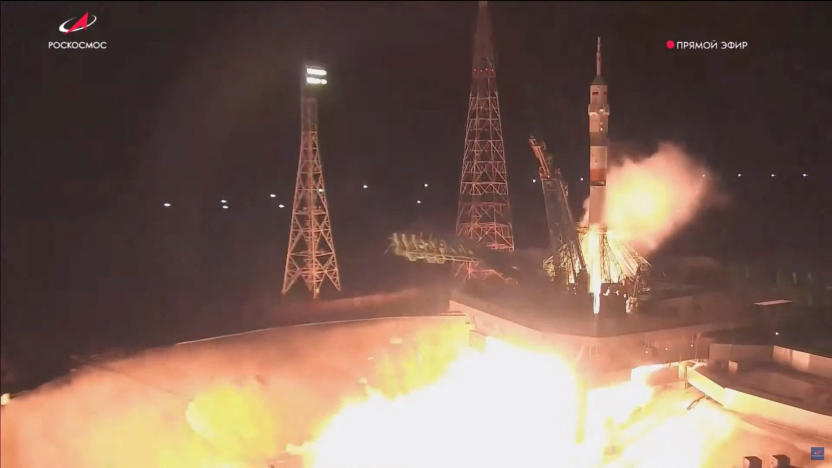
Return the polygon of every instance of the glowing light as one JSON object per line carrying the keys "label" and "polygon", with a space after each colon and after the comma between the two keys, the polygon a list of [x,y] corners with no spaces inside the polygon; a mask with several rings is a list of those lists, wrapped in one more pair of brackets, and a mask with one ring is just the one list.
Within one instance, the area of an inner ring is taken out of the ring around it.
{"label": "glowing light", "polygon": [[807,178],[808,176],[808,174],[806,173],[802,173],[802,177]]}
{"label": "glowing light", "polygon": [[323,85],[327,84],[327,80],[325,79],[318,78],[314,77],[306,77],[306,82],[307,84],[316,85]]}
{"label": "glowing light", "polygon": [[[615,232],[622,242],[628,243],[642,255],[648,255],[661,245],[666,239],[692,220],[703,206],[710,200],[707,196],[712,190],[711,182],[714,177],[701,177],[711,172],[696,162],[679,148],[670,144],[661,144],[657,152],[649,157],[638,159],[628,159],[610,168],[607,177],[607,195],[603,209],[602,219],[611,232]],[[584,225],[588,223],[588,197],[585,202]]]}
{"label": "glowing light", "polygon": [[362,188],[364,189],[368,189],[368,185],[367,184],[363,184]]}
{"label": "glowing light", "polygon": [[737,177],[740,178],[742,177],[742,173],[737,173]]}
{"label": "glowing light", "polygon": [[513,466],[533,467],[558,466],[556,462],[580,456],[574,445],[577,416],[576,404],[576,382],[573,371],[557,356],[529,351],[487,337],[484,351],[465,350],[435,384],[392,398],[372,390],[367,400],[346,406],[335,415],[316,440],[306,446],[307,466],[322,468],[351,466],[442,467],[474,466],[487,468]]}
{"label": "glowing light", "polygon": [[227,205],[223,205],[222,208],[225,209],[229,209],[229,206]]}
{"label": "glowing light", "polygon": [[[605,283],[622,283],[625,279],[635,277],[641,265],[646,264],[646,260],[624,242],[613,232],[605,230],[598,226],[593,226],[579,231],[579,241],[589,275],[589,292],[593,294],[593,313],[598,314],[600,309],[601,285]],[[605,259],[603,253],[607,254]]]}
{"label": "glowing light", "polygon": [[164,205],[162,206],[166,207],[170,207],[172,206],[171,203],[166,202],[162,204]]}
{"label": "glowing light", "polygon": [[281,204],[278,205],[278,207],[282,209],[283,208],[285,208],[285,205],[281,203]]}
{"label": "glowing light", "polygon": [[218,386],[199,394],[187,405],[185,416],[188,424],[193,432],[212,446],[225,458],[231,460],[240,460],[265,458],[277,452],[276,441],[278,433],[277,423],[273,418],[263,417],[264,414],[273,414],[273,410],[262,392],[256,385],[238,386],[227,384]]}
{"label": "glowing light", "polygon": [[421,204],[422,203],[421,200],[417,200],[416,202],[417,204]]}
{"label": "glowing light", "polygon": [[276,194],[272,193],[268,195],[271,197],[269,198],[276,198]]}
{"label": "glowing light", "polygon": [[426,188],[430,186],[429,185],[428,183],[424,183],[424,187]]}
{"label": "glowing light", "polygon": [[4,406],[8,404],[11,398],[10,394],[8,393],[3,393],[0,397],[0,406]]}
{"label": "glowing light", "polygon": [[323,189],[319,188],[317,191],[320,193],[324,192],[323,191]]}
{"label": "glowing light", "polygon": [[775,173],[771,173],[771,178],[775,178],[776,176],[776,174]]}
{"label": "glowing light", "polygon": [[583,182],[584,181],[584,177],[580,177],[580,181]]}
{"label": "glowing light", "polygon": [[535,179],[534,177],[532,180],[533,183],[536,183],[537,181],[536,177]]}
{"label": "glowing light", "polygon": [[[647,382],[652,372],[665,368],[664,364],[639,367],[632,370],[630,380],[615,385],[587,390],[582,432],[579,424],[578,383],[573,369],[555,354],[528,350],[488,337],[482,351],[464,350],[435,383],[400,395],[388,396],[368,386],[366,400],[347,404],[331,419],[314,441],[286,447],[288,452],[304,456],[305,467],[322,468],[350,466],[445,467],[473,466],[489,468],[512,466],[532,467],[561,466],[600,466],[620,433],[633,441],[630,424],[638,410],[650,402],[654,392]],[[654,458],[646,451],[638,460],[667,462],[666,454]],[[662,434],[664,428],[662,422],[639,429]],[[627,456],[621,466],[643,466]],[[674,436],[684,441],[683,431],[674,431]]]}
{"label": "glowing light", "polygon": [[777,336],[779,336],[780,332],[779,334],[779,331],[776,331],[775,334]]}
{"label": "glowing light", "polygon": [[226,204],[227,202],[227,200],[223,199],[219,202],[221,202],[221,204]]}
{"label": "glowing light", "polygon": [[309,75],[318,76],[326,76],[328,72],[324,69],[317,67],[307,67],[305,72]]}

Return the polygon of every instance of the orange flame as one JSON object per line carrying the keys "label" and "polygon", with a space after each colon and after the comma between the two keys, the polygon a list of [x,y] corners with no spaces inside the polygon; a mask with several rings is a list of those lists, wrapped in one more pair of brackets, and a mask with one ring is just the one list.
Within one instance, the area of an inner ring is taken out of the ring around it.
{"label": "orange flame", "polygon": [[610,431],[625,423],[632,413],[650,399],[652,391],[646,384],[647,369],[634,373],[631,381],[607,388],[591,390],[587,395],[586,430],[588,434],[583,443],[576,443],[578,424],[578,388],[574,370],[556,355],[525,350],[488,337],[483,353],[468,349],[434,385],[392,398],[373,391],[366,401],[345,406],[328,424],[317,439],[304,447],[308,467],[333,468],[351,466],[419,467],[454,467],[463,466],[496,467],[514,466],[531,467],[557,466],[567,461],[566,466],[584,466],[601,459],[605,445],[611,440]]}

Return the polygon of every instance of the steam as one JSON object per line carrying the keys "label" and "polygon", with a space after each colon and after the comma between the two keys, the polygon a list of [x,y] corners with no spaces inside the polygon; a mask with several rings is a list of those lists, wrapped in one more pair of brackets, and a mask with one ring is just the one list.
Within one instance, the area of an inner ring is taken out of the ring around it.
{"label": "steam", "polygon": [[[607,192],[603,215],[607,227],[643,255],[651,254],[668,239],[692,221],[701,210],[709,204],[715,191],[714,176],[708,168],[697,161],[676,144],[662,142],[655,153],[646,157],[625,156],[621,161],[610,167],[607,177]],[[584,225],[587,220],[588,198],[584,203]]]}

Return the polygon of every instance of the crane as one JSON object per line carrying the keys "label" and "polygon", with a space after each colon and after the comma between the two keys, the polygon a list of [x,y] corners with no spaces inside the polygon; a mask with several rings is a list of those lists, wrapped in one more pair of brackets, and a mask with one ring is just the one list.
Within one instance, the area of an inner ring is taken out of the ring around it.
{"label": "crane", "polygon": [[529,144],[539,164],[539,172],[543,193],[550,245],[552,256],[544,260],[544,269],[555,282],[566,287],[575,286],[577,291],[586,291],[587,271],[573,216],[568,203],[568,189],[560,174],[560,170],[554,167],[552,156],[546,149],[546,145],[544,141],[529,137]]}

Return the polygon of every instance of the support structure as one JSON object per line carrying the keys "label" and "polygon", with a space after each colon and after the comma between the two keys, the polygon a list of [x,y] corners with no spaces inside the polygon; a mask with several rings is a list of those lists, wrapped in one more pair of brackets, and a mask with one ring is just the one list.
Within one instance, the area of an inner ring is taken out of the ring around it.
{"label": "support structure", "polygon": [[304,80],[301,86],[301,141],[288,248],[282,294],[286,294],[298,280],[301,278],[314,299],[318,298],[323,284],[328,280],[337,290],[341,290],[339,270],[334,245],[318,142],[318,129],[317,100],[315,89],[327,83],[326,72],[322,67],[306,66]]}
{"label": "support structure", "polygon": [[568,189],[559,169],[553,165],[553,157],[546,149],[546,143],[531,136],[529,143],[539,164],[539,173],[544,199],[550,244],[552,256],[544,260],[544,270],[558,285],[571,290],[585,292],[587,287],[587,274],[585,262],[579,241],[575,222],[568,201]]}
{"label": "support structure", "polygon": [[458,238],[448,241],[430,236],[426,239],[421,234],[417,235],[410,233],[393,233],[390,239],[388,251],[397,256],[405,258],[412,262],[419,261],[432,264],[440,264],[451,263],[457,268],[475,265],[508,282],[515,281],[516,272],[512,270],[512,266],[505,258],[510,254],[491,250],[475,245],[466,239]]}
{"label": "support structure", "polygon": [[[492,39],[491,26],[485,1],[480,1],[474,41],[472,83],[469,98],[468,116],[458,203],[458,213],[456,227],[457,236],[470,239],[476,243],[498,251],[514,251],[514,242],[509,201],[505,153],[496,78],[495,61]],[[491,270],[478,267],[475,263],[469,263],[457,269],[457,274],[469,279],[491,276]]]}

